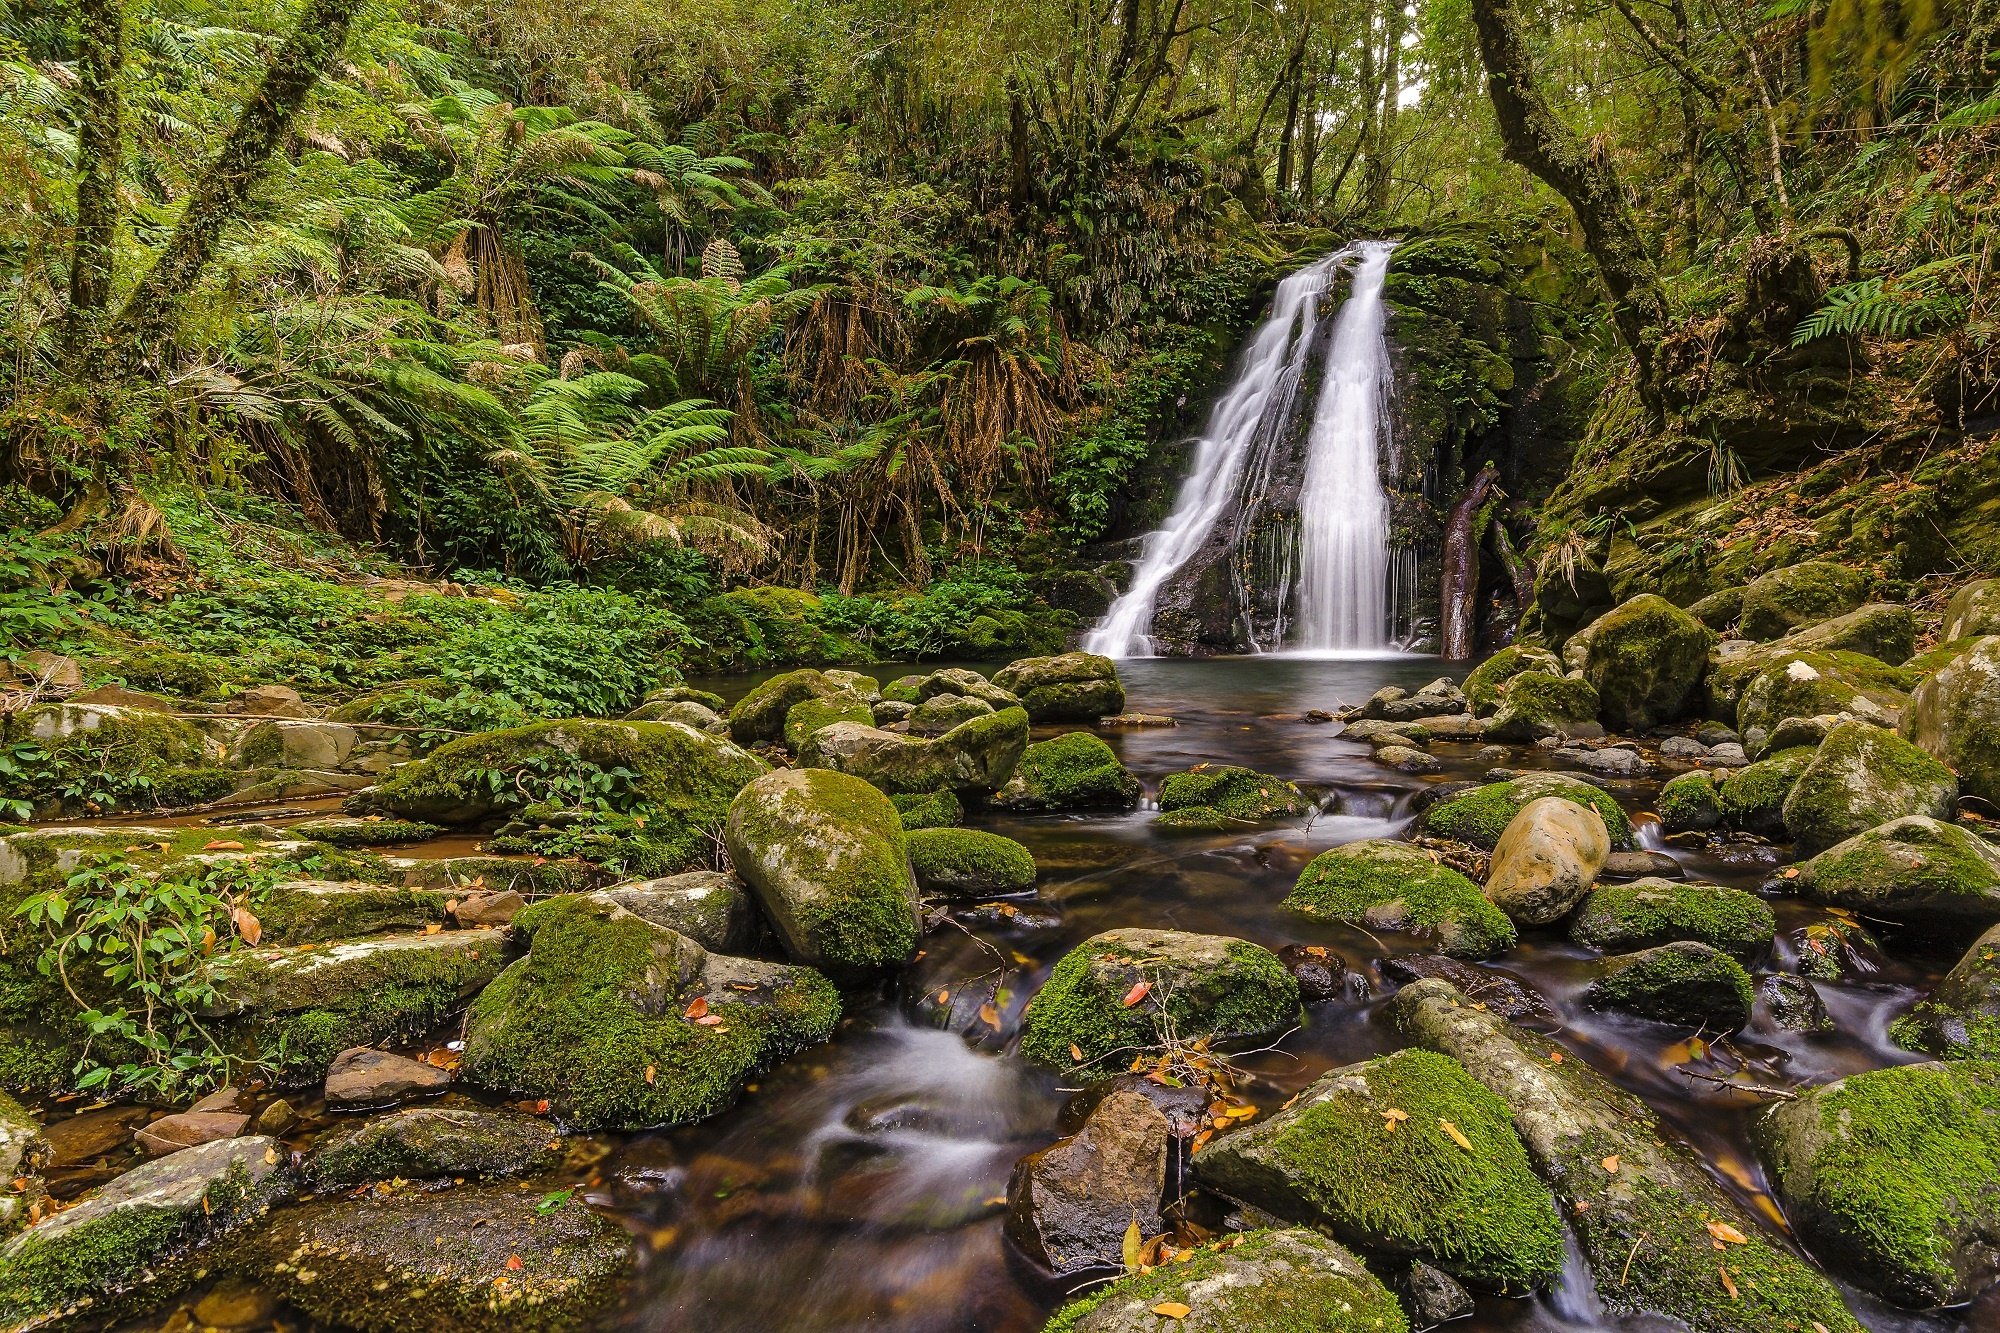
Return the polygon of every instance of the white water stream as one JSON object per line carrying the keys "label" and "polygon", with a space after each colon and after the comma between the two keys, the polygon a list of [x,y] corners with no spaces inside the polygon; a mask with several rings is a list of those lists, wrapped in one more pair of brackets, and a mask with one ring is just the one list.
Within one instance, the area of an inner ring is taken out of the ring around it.
{"label": "white water stream", "polygon": [[1160,593],[1211,536],[1218,521],[1240,500],[1246,464],[1265,441],[1286,430],[1317,330],[1320,301],[1340,268],[1354,265],[1353,289],[1336,316],[1326,357],[1325,378],[1313,419],[1300,498],[1301,543],[1299,635],[1288,647],[1308,652],[1382,650],[1390,644],[1389,506],[1376,469],[1390,383],[1382,294],[1393,241],[1356,242],[1305,267],[1280,282],[1269,318],[1254,333],[1237,377],[1215,405],[1173,509],[1163,526],[1145,537],[1131,585],[1084,640],[1083,649],[1119,659],[1154,655],[1151,631]]}

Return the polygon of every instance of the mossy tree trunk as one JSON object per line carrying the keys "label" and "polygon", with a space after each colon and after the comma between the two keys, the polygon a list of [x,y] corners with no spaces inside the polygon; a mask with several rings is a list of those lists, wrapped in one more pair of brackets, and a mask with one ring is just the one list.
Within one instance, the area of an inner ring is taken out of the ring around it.
{"label": "mossy tree trunk", "polygon": [[1478,590],[1480,579],[1478,519],[1499,481],[1498,471],[1489,463],[1478,472],[1451,510],[1445,527],[1440,606],[1441,655],[1447,660],[1458,661],[1469,660],[1477,651]]}
{"label": "mossy tree trunk", "polygon": [[1473,0],[1473,14],[1490,97],[1501,133],[1505,155],[1555,189],[1572,207],[1611,298],[1614,325],[1639,368],[1641,392],[1651,410],[1658,412],[1660,397],[1654,375],[1654,344],[1666,320],[1666,301],[1657,270],[1629,208],[1619,175],[1605,154],[1581,138],[1555,112],[1537,84],[1534,61],[1513,0]]}
{"label": "mossy tree trunk", "polygon": [[114,243],[118,219],[117,187],[121,162],[124,112],[120,76],[125,50],[123,10],[119,0],[79,0],[76,98],[78,107],[76,225],[69,278],[69,303],[61,333],[62,352],[67,359],[79,362],[108,305],[114,274]]}

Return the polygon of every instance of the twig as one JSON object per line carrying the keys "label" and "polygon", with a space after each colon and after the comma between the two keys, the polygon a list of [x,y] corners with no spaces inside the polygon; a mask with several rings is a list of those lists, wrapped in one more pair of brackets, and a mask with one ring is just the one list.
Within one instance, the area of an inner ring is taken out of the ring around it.
{"label": "twig", "polygon": [[1793,1091],[1756,1084],[1738,1083],[1726,1078],[1682,1068],[1678,1071],[1685,1076],[1735,1090],[1786,1101],[1800,1100],[1799,1094]]}

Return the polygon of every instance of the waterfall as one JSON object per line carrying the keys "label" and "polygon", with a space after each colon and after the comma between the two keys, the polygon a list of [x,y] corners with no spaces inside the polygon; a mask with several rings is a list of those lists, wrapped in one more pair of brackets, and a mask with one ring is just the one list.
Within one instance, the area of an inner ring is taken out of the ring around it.
{"label": "waterfall", "polygon": [[1351,293],[1338,314],[1327,358],[1324,383],[1309,437],[1307,466],[1300,497],[1301,543],[1298,632],[1293,647],[1310,652],[1386,648],[1391,634],[1388,537],[1390,506],[1379,477],[1379,444],[1387,434],[1386,404],[1393,385],[1384,330],[1383,290],[1393,242],[1360,242]]}
{"label": "waterfall", "polygon": [[[1215,535],[1219,524],[1250,494],[1264,490],[1280,441],[1293,426],[1299,387],[1315,348],[1325,344],[1324,383],[1313,415],[1298,506],[1297,569],[1288,554],[1255,574],[1271,581],[1281,635],[1295,580],[1299,610],[1297,648],[1309,651],[1379,649],[1389,645],[1392,591],[1387,541],[1388,501],[1377,474],[1379,443],[1386,438],[1385,405],[1390,385],[1382,293],[1393,242],[1355,243],[1308,265],[1280,282],[1269,317],[1254,331],[1235,379],[1218,400],[1195,446],[1186,478],[1164,525],[1144,538],[1131,586],[1084,639],[1084,649],[1116,658],[1153,655],[1152,629],[1162,593]],[[1330,339],[1319,338],[1321,301],[1339,270],[1353,265],[1352,291],[1333,321]],[[1217,540],[1242,540],[1233,530]]]}

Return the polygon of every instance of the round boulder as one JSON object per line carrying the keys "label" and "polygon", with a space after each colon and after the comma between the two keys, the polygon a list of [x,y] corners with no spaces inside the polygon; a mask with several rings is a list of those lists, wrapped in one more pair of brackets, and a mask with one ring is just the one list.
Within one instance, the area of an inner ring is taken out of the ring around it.
{"label": "round boulder", "polygon": [[1963,790],[1990,803],[2000,805],[2000,633],[1979,639],[1919,684],[1907,711],[1906,730],[1917,745],[1956,771]]}
{"label": "round boulder", "polygon": [[1606,725],[1620,731],[1642,731],[1679,717],[1695,704],[1714,634],[1696,618],[1654,594],[1642,594],[1613,609],[1594,623],[1583,669],[1583,678],[1595,688],[1599,699],[1599,715]]}
{"label": "round boulder", "polygon": [[1527,805],[1511,820],[1494,849],[1485,889],[1486,896],[1515,922],[1526,925],[1547,925],[1566,915],[1590,890],[1612,847],[1605,822],[1596,810],[1559,797],[1544,797]]}
{"label": "round boulder", "polygon": [[1124,711],[1126,696],[1113,662],[1105,656],[1082,652],[1071,652],[1060,655],[1019,659],[994,674],[991,684],[1017,697],[1034,722],[1095,722],[1098,718]]}

